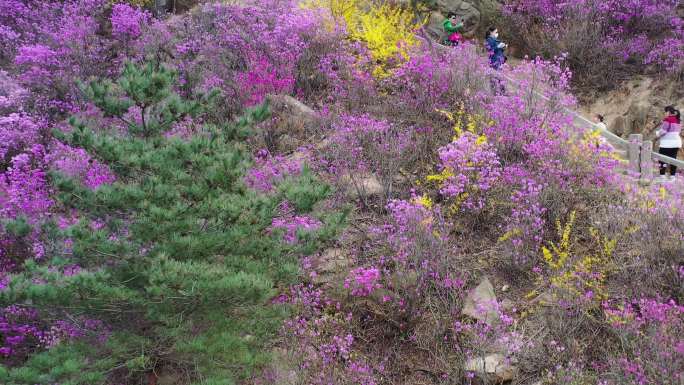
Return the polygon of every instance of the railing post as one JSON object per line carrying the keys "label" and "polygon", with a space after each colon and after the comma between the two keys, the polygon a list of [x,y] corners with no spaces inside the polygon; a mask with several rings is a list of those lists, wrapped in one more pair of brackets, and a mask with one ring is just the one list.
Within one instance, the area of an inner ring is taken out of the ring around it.
{"label": "railing post", "polygon": [[154,3],[154,12],[157,17],[159,17],[165,14],[167,10],[168,6],[167,5],[167,0],[155,0]]}
{"label": "railing post", "polygon": [[629,146],[627,151],[628,153],[629,167],[628,171],[637,174],[640,172],[640,157],[642,138],[642,134],[631,134],[629,137]]}
{"label": "railing post", "polygon": [[646,181],[650,181],[653,177],[653,162],[652,157],[653,141],[643,141],[641,148],[641,157],[640,161],[641,175],[641,180]]}

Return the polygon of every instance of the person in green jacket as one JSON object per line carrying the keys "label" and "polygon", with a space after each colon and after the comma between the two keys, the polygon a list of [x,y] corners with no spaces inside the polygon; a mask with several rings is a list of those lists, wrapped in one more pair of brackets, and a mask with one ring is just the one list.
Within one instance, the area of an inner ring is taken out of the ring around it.
{"label": "person in green jacket", "polygon": [[461,41],[462,37],[459,32],[463,30],[464,24],[463,20],[458,20],[456,15],[454,13],[450,13],[447,18],[443,23],[443,27],[446,37],[444,40],[444,44],[454,46],[458,45]]}

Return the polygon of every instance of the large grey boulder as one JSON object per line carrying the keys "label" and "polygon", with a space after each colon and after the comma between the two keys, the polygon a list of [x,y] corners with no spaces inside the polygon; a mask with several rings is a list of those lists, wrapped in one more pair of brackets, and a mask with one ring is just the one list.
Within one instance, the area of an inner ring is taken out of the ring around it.
{"label": "large grey boulder", "polygon": [[627,123],[626,127],[627,134],[640,133],[644,132],[650,119],[648,119],[656,114],[656,108],[647,102],[645,101],[635,101],[630,105],[626,114],[627,118],[626,123]]}
{"label": "large grey boulder", "polygon": [[[436,5],[438,11],[443,15],[447,15],[451,12],[464,19],[466,33],[472,33],[487,27],[484,23],[490,23],[489,17],[501,6],[497,0],[437,0]],[[441,20],[440,25],[441,28]]]}
{"label": "large grey boulder", "polygon": [[315,111],[298,100],[291,96],[283,94],[268,94],[267,99],[270,104],[271,113],[278,119],[270,121],[260,126],[264,129],[264,138],[265,144],[271,151],[276,150],[283,153],[288,153],[294,151],[301,146],[306,144],[310,138],[312,133],[318,125],[319,117]]}
{"label": "large grey boulder", "polygon": [[442,24],[446,17],[445,15],[438,11],[433,11],[430,15],[427,24],[425,28],[432,37],[436,39],[442,39],[444,34]]}

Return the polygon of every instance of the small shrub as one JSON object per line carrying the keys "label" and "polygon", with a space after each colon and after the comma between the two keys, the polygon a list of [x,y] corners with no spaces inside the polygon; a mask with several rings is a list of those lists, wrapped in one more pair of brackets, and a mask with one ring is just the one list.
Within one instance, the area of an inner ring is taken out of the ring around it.
{"label": "small shrub", "polygon": [[675,76],[681,72],[682,59],[681,52],[681,19],[676,16],[677,1],[640,0],[626,3],[621,1],[599,1],[591,0],[532,2],[510,0],[505,2],[503,13],[511,24],[518,27],[509,31],[523,46],[526,52],[550,58],[565,53],[575,76],[575,84],[584,89],[605,89],[614,87],[628,74],[651,72],[649,66],[654,63],[656,68],[670,70]]}
{"label": "small shrub", "polygon": [[389,123],[388,121],[375,119],[368,115],[354,116],[347,115],[339,117],[339,121],[333,123],[334,136],[331,147],[331,155],[335,166],[349,172],[348,177],[365,207],[369,207],[369,193],[366,178],[376,175],[382,189],[380,206],[396,195],[395,187],[395,179],[402,168],[406,166],[411,158],[410,149],[412,145],[411,135],[401,126]]}

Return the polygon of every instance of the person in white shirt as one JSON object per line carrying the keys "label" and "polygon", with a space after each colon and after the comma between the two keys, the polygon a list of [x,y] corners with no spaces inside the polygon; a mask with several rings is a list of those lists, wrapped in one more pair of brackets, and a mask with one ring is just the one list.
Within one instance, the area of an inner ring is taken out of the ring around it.
{"label": "person in white shirt", "polygon": [[[682,140],[680,135],[681,129],[681,113],[673,105],[665,107],[666,115],[661,124],[660,128],[656,131],[656,135],[660,142],[659,151],[660,154],[676,159],[678,152],[682,145]],[[668,167],[668,163],[660,162],[660,171],[661,179],[665,179],[665,175]],[[676,173],[677,167],[669,164],[670,181],[674,179]]]}
{"label": "person in white shirt", "polygon": [[[604,121],[604,116],[600,114],[595,114],[593,119],[594,125],[595,123],[595,128],[594,132],[599,131],[599,135],[602,131],[606,131],[608,130],[607,126]],[[603,136],[599,136],[596,143],[596,147],[599,148],[600,145],[604,145],[608,143],[607,142],[606,140]]]}
{"label": "person in white shirt", "polygon": [[604,121],[604,116],[600,114],[596,114],[594,120],[595,124],[601,129],[603,130],[607,130],[607,126]]}

